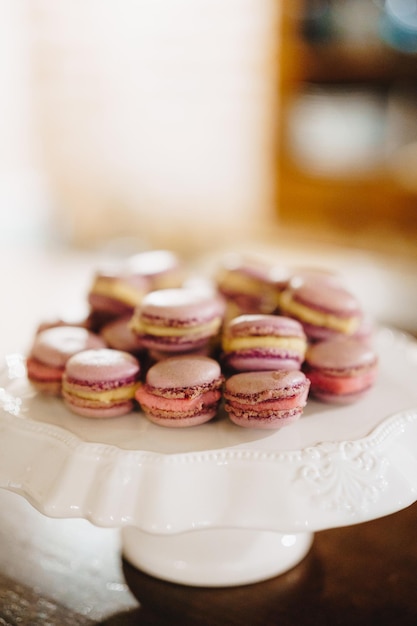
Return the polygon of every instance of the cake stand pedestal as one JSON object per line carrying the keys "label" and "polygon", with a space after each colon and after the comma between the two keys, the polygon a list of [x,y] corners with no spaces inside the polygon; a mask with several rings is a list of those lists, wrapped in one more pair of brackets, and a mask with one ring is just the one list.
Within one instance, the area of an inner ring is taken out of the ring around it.
{"label": "cake stand pedestal", "polygon": [[122,530],[124,556],[135,566],[141,570],[158,578],[182,584],[197,586],[225,586],[247,584],[260,581],[283,573],[295,566],[306,556],[312,544],[313,533],[283,534],[278,532],[230,529],[198,530],[171,536],[163,536],[151,535],[133,527],[127,527]]}
{"label": "cake stand pedestal", "polygon": [[309,400],[301,420],[276,432],[243,429],[233,425],[224,413],[209,423],[190,429],[165,429],[152,424],[138,411],[121,418],[94,421],[71,414],[59,399],[37,395],[27,381],[23,355],[7,354],[0,372],[0,487],[20,494],[47,517],[87,519],[98,526],[121,528],[123,554],[133,565],[161,579],[195,586],[226,586],[253,583],[286,572],[302,560],[310,548],[315,531],[360,523],[399,511],[417,500],[417,342],[405,335],[383,327],[375,339],[381,364],[376,386],[359,402],[349,406],[333,406]]}

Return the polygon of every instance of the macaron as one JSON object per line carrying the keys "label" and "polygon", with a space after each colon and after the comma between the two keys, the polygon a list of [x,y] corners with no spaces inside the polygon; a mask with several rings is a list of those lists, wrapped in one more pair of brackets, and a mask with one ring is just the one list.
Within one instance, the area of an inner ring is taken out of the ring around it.
{"label": "macaron", "polygon": [[109,348],[128,352],[140,358],[144,352],[144,348],[140,340],[133,332],[130,326],[130,322],[131,316],[123,316],[109,322],[102,327],[100,331],[100,335],[103,339]]}
{"label": "macaron", "polygon": [[377,377],[378,365],[378,358],[371,344],[355,337],[340,337],[316,343],[309,346],[306,355],[304,371],[311,383],[311,394],[325,402],[341,404],[349,404],[355,402],[364,396],[373,386]]}
{"label": "macaron", "polygon": [[147,281],[143,276],[131,273],[128,269],[125,261],[118,261],[110,263],[104,265],[96,271],[89,289],[87,297],[96,326],[100,326],[114,318],[126,315],[131,315],[134,309],[149,290]]}
{"label": "macaron", "polygon": [[202,424],[210,420],[217,414],[222,395],[223,376],[218,362],[208,357],[184,355],[171,357],[157,363],[148,370],[145,383],[136,390],[136,398],[145,414],[152,423],[167,427],[188,427]]}
{"label": "macaron", "polygon": [[182,260],[174,251],[162,249],[139,252],[127,258],[125,264],[127,273],[130,275],[142,276],[148,282],[148,291],[167,288],[176,288],[182,286],[186,276],[185,266]]}
{"label": "macaron", "polygon": [[102,348],[106,346],[105,341],[100,337],[84,328],[76,326],[65,326],[57,325],[37,332],[26,361],[28,378],[35,388],[44,393],[52,395],[60,395],[62,378],[66,363],[71,356],[83,350],[95,348]]}
{"label": "macaron", "polygon": [[360,304],[355,296],[344,286],[338,282],[316,276],[296,276],[291,279],[281,295],[280,306],[282,314],[296,319],[302,324],[308,339],[313,341],[327,339],[339,335],[353,335],[359,327],[363,316]]}
{"label": "macaron", "polygon": [[180,287],[184,279],[185,272],[183,263],[176,254],[168,250],[148,250],[105,264],[96,271],[88,293],[88,301],[97,321],[97,314],[103,315],[103,323],[114,317],[131,314],[146,293],[158,289]]}
{"label": "macaron", "polygon": [[215,280],[219,291],[226,300],[228,307],[228,318],[247,313],[256,313],[269,314],[276,311],[279,303],[280,293],[286,285],[288,280],[288,273],[286,269],[271,261],[263,258],[244,255],[236,253],[232,253],[224,256],[220,263],[215,276]]}
{"label": "macaron", "polygon": [[94,418],[114,417],[123,415],[131,411],[135,405],[135,393],[139,385],[140,367],[139,361],[131,354],[113,349],[105,348],[106,349],[89,350],[81,352],[70,358],[67,362],[62,382],[62,393],[64,401],[70,410],[79,415]]}
{"label": "macaron", "polygon": [[264,429],[277,429],[297,421],[301,416],[307,400],[310,382],[301,370],[279,370],[277,371],[251,372],[245,372],[234,374],[227,379],[224,386],[225,409],[231,421],[240,427]]}
{"label": "macaron", "polygon": [[236,317],[225,324],[222,336],[222,361],[225,367],[235,372],[300,369],[304,358],[307,346],[306,336],[302,326],[297,320],[279,315],[248,314]]}
{"label": "macaron", "polygon": [[224,309],[224,302],[217,294],[213,294],[212,290],[185,288],[163,289],[151,292],[144,297],[140,305],[136,308],[131,320],[131,327],[142,343],[147,349],[171,355],[199,350],[208,344],[212,338],[218,335],[223,321]]}

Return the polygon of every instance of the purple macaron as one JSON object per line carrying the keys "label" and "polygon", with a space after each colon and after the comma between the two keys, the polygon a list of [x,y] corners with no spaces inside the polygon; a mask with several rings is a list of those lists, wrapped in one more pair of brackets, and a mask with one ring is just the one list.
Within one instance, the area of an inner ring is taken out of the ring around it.
{"label": "purple macaron", "polygon": [[105,341],[99,336],[79,326],[66,326],[60,325],[37,331],[27,359],[27,372],[28,378],[37,390],[50,395],[60,395],[62,378],[65,366],[69,358],[79,352],[89,349],[96,349],[106,347]]}
{"label": "purple macaron", "polygon": [[225,408],[232,422],[239,426],[247,428],[272,429],[277,429],[297,421],[301,416],[307,400],[310,382],[301,370],[281,370],[281,371],[247,372],[235,374],[226,380],[224,390]]}
{"label": "purple macaron", "polygon": [[373,386],[377,377],[378,365],[378,358],[370,343],[354,337],[339,337],[312,344],[307,350],[304,370],[311,383],[311,393],[317,398],[325,402],[340,404],[350,404],[362,398]]}
{"label": "purple macaron", "polygon": [[364,314],[356,297],[344,286],[340,282],[316,275],[309,276],[297,276],[291,279],[288,285],[281,295],[280,308],[283,314],[298,320],[302,324],[309,341],[322,340],[341,335],[353,335],[359,327]]}
{"label": "purple macaron", "polygon": [[62,391],[64,400],[67,406],[75,413],[82,416],[96,418],[121,416],[129,412],[133,409],[135,402],[135,393],[139,385],[140,365],[137,359],[131,354],[116,350],[106,348],[95,350],[89,350],[76,354],[67,361],[62,383]]}
{"label": "purple macaron", "polygon": [[207,289],[184,288],[164,289],[151,292],[144,297],[141,304],[137,307],[132,317],[131,326],[133,331],[147,349],[172,355],[199,350],[208,344],[219,332],[223,322],[224,308],[224,302],[218,295]]}
{"label": "purple macaron", "polygon": [[307,341],[302,325],[296,320],[284,316],[255,314],[238,316],[225,324],[222,336],[222,359],[226,368],[237,372],[251,371],[284,370],[300,369],[303,362],[307,346]]}
{"label": "purple macaron", "polygon": [[136,391],[136,398],[145,414],[151,421],[161,426],[174,427],[187,427],[202,424],[210,420],[216,415],[222,395],[221,388],[224,380],[218,362],[208,357],[200,356],[183,355],[168,358],[155,364],[148,370],[145,383]]}

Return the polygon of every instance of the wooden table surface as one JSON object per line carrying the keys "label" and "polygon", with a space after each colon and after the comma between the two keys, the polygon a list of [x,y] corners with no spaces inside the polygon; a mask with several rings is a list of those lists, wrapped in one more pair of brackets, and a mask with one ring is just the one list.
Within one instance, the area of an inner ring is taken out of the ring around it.
{"label": "wooden table surface", "polygon": [[408,626],[417,625],[417,596],[415,589],[417,578],[417,504],[384,518],[353,526],[316,533],[312,549],[304,560],[289,572],[264,582],[240,587],[212,589],[187,587],[161,581],[141,573],[122,559],[118,530],[98,528],[83,520],[47,519],[17,494],[0,491],[0,625],[79,626],[88,624],[161,626],[174,623],[182,625],[256,626],[289,625],[369,626],[373,624]]}

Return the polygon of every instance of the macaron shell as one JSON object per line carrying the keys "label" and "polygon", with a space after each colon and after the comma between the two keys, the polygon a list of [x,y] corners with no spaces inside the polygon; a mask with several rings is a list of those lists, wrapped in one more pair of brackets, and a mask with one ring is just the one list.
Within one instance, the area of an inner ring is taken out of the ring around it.
{"label": "macaron shell", "polygon": [[106,344],[102,338],[84,328],[75,326],[58,326],[41,331],[36,336],[31,351],[31,356],[40,361],[52,367],[62,368],[71,356],[81,351],[94,348],[104,348]]}
{"label": "macaron shell", "polygon": [[126,267],[128,272],[142,276],[148,283],[149,287],[148,291],[159,289],[180,287],[185,279],[185,271],[181,259],[171,250],[152,250],[140,252],[129,257],[126,261]]}
{"label": "macaron shell", "polygon": [[226,381],[225,388],[226,392],[232,396],[242,397],[255,403],[261,400],[271,399],[275,397],[291,396],[305,388],[307,383],[305,375],[300,371],[294,369],[289,371],[255,372],[248,372],[237,374],[232,376]]}
{"label": "macaron shell", "polygon": [[210,357],[185,355],[183,356],[173,357],[163,360],[151,367],[147,373],[146,381],[148,385],[158,389],[169,391],[187,388],[198,388],[212,383],[220,378],[221,374],[221,369],[219,363]]}
{"label": "macaron shell", "polygon": [[145,296],[137,313],[139,317],[142,316],[149,318],[153,318],[161,325],[167,321],[173,324],[177,321],[181,324],[187,323],[193,325],[197,325],[203,320],[209,320],[223,315],[224,311],[224,302],[218,297],[213,295],[206,290],[202,289],[182,288],[175,289],[162,289],[151,292]]}
{"label": "macaron shell", "polygon": [[337,338],[333,340],[324,341],[309,347],[306,354],[306,364],[313,368],[323,370],[331,370],[343,372],[368,367],[375,365],[377,361],[377,357],[373,348],[369,343],[354,337],[348,337],[344,338]]}
{"label": "macaron shell", "polygon": [[83,406],[82,404],[72,401],[64,397],[64,401],[67,407],[74,413],[83,417],[94,418],[109,418],[122,416],[127,414],[132,411],[134,407],[134,403],[131,401],[107,406],[109,407],[100,407],[96,408],[89,406]]}
{"label": "macaron shell", "polygon": [[269,335],[283,337],[299,337],[305,339],[305,335],[302,325],[295,319],[279,315],[255,314],[244,314],[233,319],[224,327],[224,334],[232,337],[253,336],[267,336]]}
{"label": "macaron shell", "polygon": [[116,381],[135,378],[139,373],[140,369],[139,363],[135,357],[129,353],[111,349],[105,348],[104,349],[84,351],[75,355],[67,362],[66,369],[66,374],[69,378],[82,381],[86,384],[91,383],[105,383],[111,381]]}
{"label": "macaron shell", "polygon": [[229,413],[230,420],[239,427],[248,428],[254,428],[262,430],[277,430],[283,427],[291,424],[299,420],[302,415],[302,409],[294,409],[292,410],[276,412],[273,416],[265,417],[241,415],[237,415],[232,412]]}
{"label": "macaron shell", "polygon": [[237,352],[232,352],[223,356],[223,362],[225,367],[236,372],[266,371],[283,370],[288,370],[301,369],[302,361],[299,354],[290,354],[283,351],[263,350],[259,349],[257,350],[244,350]]}
{"label": "macaron shell", "polygon": [[183,417],[175,419],[168,417],[161,417],[151,413],[147,413],[147,418],[153,423],[159,426],[173,428],[185,428],[192,427],[204,424],[213,419],[217,415],[217,410],[211,410],[192,417]]}

